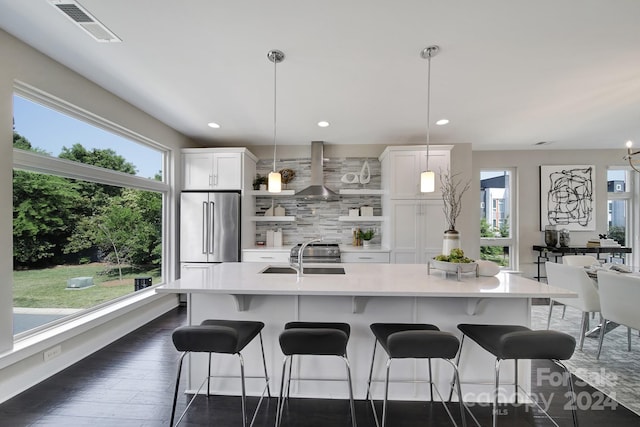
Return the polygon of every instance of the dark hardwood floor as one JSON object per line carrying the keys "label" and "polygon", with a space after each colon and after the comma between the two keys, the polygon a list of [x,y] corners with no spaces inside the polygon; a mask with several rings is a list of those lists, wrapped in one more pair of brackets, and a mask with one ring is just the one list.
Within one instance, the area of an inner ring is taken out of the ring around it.
{"label": "dark hardwood floor", "polygon": [[[167,426],[169,422],[178,354],[171,341],[171,333],[174,328],[185,323],[186,312],[185,308],[177,308],[25,392],[0,405],[0,426],[115,426],[119,427],[140,426]],[[348,402],[340,400],[292,399],[286,409],[283,426],[309,427],[316,426],[350,426]],[[181,425],[186,426],[241,426],[240,403],[237,397],[210,397],[198,396]],[[396,427],[423,426],[451,426],[441,403],[402,402],[392,401],[389,410],[389,425]],[[610,426],[623,427],[640,425],[640,417],[620,406],[595,410],[579,410],[580,426]],[[552,426],[551,422],[530,406],[503,405],[499,422],[500,426]],[[548,398],[554,392],[550,411],[560,426],[572,426],[571,413],[563,409],[565,390],[543,385],[532,390]],[[361,427],[376,426],[368,402],[356,401],[357,423]],[[270,426],[274,424],[276,401],[272,399],[260,409],[256,426]],[[469,409],[482,426],[490,425],[490,407],[473,405]],[[576,389],[584,397],[590,396],[596,401],[598,392],[588,386]],[[178,412],[185,407],[189,396],[180,394]],[[250,398],[248,408],[251,413],[257,404],[257,398]],[[458,417],[457,406],[451,405],[451,411]],[[537,364],[533,367],[554,367],[550,364]],[[467,415],[467,425],[474,425],[473,419]]]}

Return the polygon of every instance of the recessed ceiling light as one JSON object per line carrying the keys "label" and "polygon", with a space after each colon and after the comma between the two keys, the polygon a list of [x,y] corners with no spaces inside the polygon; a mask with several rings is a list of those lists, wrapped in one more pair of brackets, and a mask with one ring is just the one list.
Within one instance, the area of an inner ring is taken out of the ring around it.
{"label": "recessed ceiling light", "polygon": [[321,121],[316,124],[320,127],[327,127],[331,124],[329,122],[325,121]]}
{"label": "recessed ceiling light", "polygon": [[447,119],[441,119],[437,121],[436,120],[436,125],[445,125],[449,123],[449,120]]}
{"label": "recessed ceiling light", "polygon": [[208,126],[212,128],[216,129],[220,128],[220,125],[219,124],[214,122],[210,122],[209,124],[208,122]]}

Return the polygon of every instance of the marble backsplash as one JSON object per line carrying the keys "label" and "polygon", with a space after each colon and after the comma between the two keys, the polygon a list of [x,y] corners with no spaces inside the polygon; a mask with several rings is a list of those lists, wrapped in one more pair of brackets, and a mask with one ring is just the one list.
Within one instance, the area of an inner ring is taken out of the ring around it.
{"label": "marble backsplash", "polygon": [[[380,222],[338,222],[338,216],[347,216],[350,209],[371,206],[376,217],[381,215],[381,196],[343,196],[339,200],[331,201],[306,200],[293,196],[256,196],[256,215],[260,216],[272,206],[283,206],[286,216],[296,216],[296,222],[257,222],[255,241],[266,241],[266,231],[281,229],[283,234],[283,245],[293,245],[312,238],[321,237],[328,241],[348,244],[352,243],[352,230],[356,227],[363,229],[374,228],[377,232],[371,244],[380,244]],[[381,189],[381,164],[377,158],[348,157],[344,158],[324,158],[324,184],[337,193],[342,189]],[[293,180],[283,188],[300,191],[310,185],[311,171],[311,158],[301,158],[299,159],[280,159],[275,163],[278,170],[286,168],[294,170],[296,174]],[[344,184],[340,179],[346,174],[354,174],[359,175],[365,161],[369,163],[370,181],[366,184]],[[257,173],[265,177],[273,168],[273,160],[259,160],[257,164]]]}

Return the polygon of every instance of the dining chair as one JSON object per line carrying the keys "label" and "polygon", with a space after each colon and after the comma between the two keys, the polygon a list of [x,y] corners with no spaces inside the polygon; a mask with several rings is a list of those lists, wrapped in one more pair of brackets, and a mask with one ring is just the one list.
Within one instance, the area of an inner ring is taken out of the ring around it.
{"label": "dining chair", "polygon": [[568,265],[550,262],[546,262],[545,266],[546,268],[549,285],[570,290],[578,294],[578,298],[560,298],[550,299],[549,314],[548,316],[547,329],[549,329],[552,312],[554,303],[557,302],[570,307],[576,308],[582,311],[582,318],[579,341],[579,349],[582,350],[584,341],[585,334],[589,328],[589,313],[594,312],[600,312],[600,300],[596,286],[594,282],[587,274],[584,268]]}
{"label": "dining chair", "polygon": [[[609,321],[617,323],[621,325],[627,326],[627,343],[628,351],[631,351],[631,329],[640,329],[640,315],[638,314],[637,303],[640,299],[640,277],[630,274],[619,273],[604,271],[598,271],[597,274],[603,322]],[[599,359],[601,352],[606,328],[602,327],[600,331],[598,350],[596,358]]]}
{"label": "dining chair", "polygon": [[[581,267],[600,265],[600,261],[596,257],[589,255],[567,255],[562,258],[563,264]],[[566,311],[566,306],[563,306],[563,309],[561,318],[564,319]]]}

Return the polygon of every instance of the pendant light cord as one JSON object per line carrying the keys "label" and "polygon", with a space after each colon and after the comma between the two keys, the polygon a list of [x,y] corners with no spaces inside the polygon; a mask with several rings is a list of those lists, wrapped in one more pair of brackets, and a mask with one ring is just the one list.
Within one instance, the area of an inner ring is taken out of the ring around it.
{"label": "pendant light cord", "polygon": [[431,91],[430,87],[431,75],[431,53],[429,50],[428,57],[428,65],[427,88],[427,143],[426,166],[426,170],[429,171],[429,156],[430,134],[430,95]]}
{"label": "pendant light cord", "polygon": [[273,165],[273,172],[277,171],[276,170],[276,137],[277,117],[277,113],[276,109],[277,103],[276,104],[277,96],[277,57],[274,53],[274,61],[273,59],[274,67],[274,95],[273,100],[274,104],[273,113],[273,140],[274,144]]}

